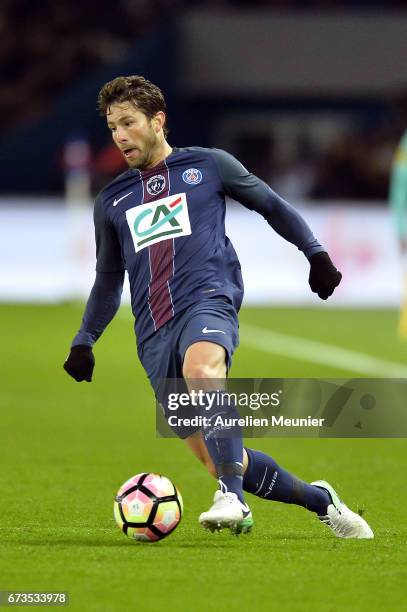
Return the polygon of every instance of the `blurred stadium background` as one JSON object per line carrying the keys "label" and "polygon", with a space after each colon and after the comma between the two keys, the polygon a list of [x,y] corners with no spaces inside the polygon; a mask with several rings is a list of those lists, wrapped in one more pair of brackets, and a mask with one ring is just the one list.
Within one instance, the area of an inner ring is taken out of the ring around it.
{"label": "blurred stadium background", "polygon": [[[167,609],[198,610],[274,609],[275,603],[290,610],[401,610],[404,604],[405,564],[405,440],[256,440],[254,445],[276,456],[286,467],[308,480],[324,477],[340,487],[349,506],[365,511],[377,535],[373,546],[334,541],[303,510],[250,498],[257,524],[250,541],[209,538],[198,530],[196,518],[213,493],[213,483],[177,440],[155,439],[153,395],[136,356],[129,306],[125,304],[96,348],[97,364],[93,385],[75,385],[61,368],[94,278],[92,198],[105,183],[126,168],[95,105],[100,85],[119,74],[142,74],[162,87],[168,100],[170,144],[214,146],[227,149],[301,211],[344,275],[341,286],[326,304],[309,292],[308,265],[301,253],[274,234],[260,217],[229,201],[226,227],[241,260],[247,296],[241,314],[241,341],[232,376],[327,377],[394,376],[406,378],[406,346],[397,336],[397,314],[402,292],[402,268],[397,237],[388,202],[389,178],[395,148],[407,124],[407,9],[405,1],[351,0],[123,0],[74,3],[70,0],[1,0],[0,5],[0,315],[1,332],[0,449],[1,464],[0,589],[71,590],[73,610],[106,610],[135,606],[142,611]],[[175,481],[183,493],[187,514],[176,533],[162,544],[135,549],[116,529],[110,510],[114,491],[133,473],[145,470],[163,472]]]}
{"label": "blurred stadium background", "polygon": [[[115,3],[100,1],[96,12],[89,2],[4,0],[0,8],[1,56],[0,123],[0,249],[2,265],[0,301],[53,301],[86,297],[93,277],[94,255],[91,214],[92,196],[125,166],[113,145],[103,119],[95,111],[97,91],[104,82],[120,74],[141,73],[161,86],[168,99],[171,144],[181,146],[194,144],[226,148],[303,212],[345,277],[330,306],[398,307],[401,293],[401,275],[397,242],[387,201],[390,169],[395,147],[407,124],[407,53],[405,41],[407,18],[403,1],[241,1],[123,0]],[[304,278],[306,261],[270,231],[264,253],[253,247],[255,234],[269,232],[265,222],[236,205],[229,206],[228,230],[242,260],[246,291],[246,303],[319,304],[318,298],[310,294]]]}

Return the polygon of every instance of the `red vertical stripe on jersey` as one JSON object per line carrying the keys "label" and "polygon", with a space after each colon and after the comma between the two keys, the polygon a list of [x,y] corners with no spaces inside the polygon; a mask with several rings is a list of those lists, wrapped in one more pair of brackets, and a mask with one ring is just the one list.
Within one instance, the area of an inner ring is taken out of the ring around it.
{"label": "red vertical stripe on jersey", "polygon": [[[173,307],[169,283],[173,277],[174,269],[174,239],[168,239],[149,246],[150,277],[149,290],[149,306],[155,329],[158,329],[174,316]],[[170,180],[168,167],[164,162],[161,166],[155,167],[153,173],[151,170],[142,172],[144,194],[143,203],[151,202],[169,195],[170,187]],[[165,189],[157,195],[150,195],[147,189],[147,185],[148,179],[157,174],[163,175],[165,179]]]}

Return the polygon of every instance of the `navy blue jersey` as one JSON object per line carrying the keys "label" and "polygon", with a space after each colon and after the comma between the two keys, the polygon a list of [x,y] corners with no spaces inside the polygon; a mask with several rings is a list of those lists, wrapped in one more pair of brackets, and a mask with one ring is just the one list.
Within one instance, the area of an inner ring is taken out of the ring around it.
{"label": "navy blue jersey", "polygon": [[94,212],[97,259],[96,271],[102,273],[128,271],[133,312],[136,318],[135,326],[138,342],[142,342],[177,314],[204,297],[223,295],[228,297],[238,312],[243,298],[243,285],[240,265],[235,251],[225,232],[225,197],[230,196],[247,207],[262,214],[276,231],[295,244],[308,257],[322,249],[302,217],[263,182],[245,169],[234,157],[221,150],[191,147],[177,148],[159,165],[147,170],[129,169],[110,183],[97,197]]}

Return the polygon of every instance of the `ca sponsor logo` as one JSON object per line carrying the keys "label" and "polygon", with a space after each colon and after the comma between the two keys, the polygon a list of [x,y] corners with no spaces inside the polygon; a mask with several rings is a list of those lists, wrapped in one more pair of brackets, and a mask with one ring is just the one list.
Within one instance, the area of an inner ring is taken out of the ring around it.
{"label": "ca sponsor logo", "polygon": [[153,202],[140,205],[126,211],[126,216],[134,244],[136,253],[146,247],[161,241],[176,237],[185,236],[191,234],[191,230],[188,209],[186,194],[181,192],[180,194],[164,197]]}
{"label": "ca sponsor logo", "polygon": [[202,180],[202,173],[199,169],[193,168],[189,168],[183,172],[182,177],[183,181],[188,184],[197,184],[201,182]]}
{"label": "ca sponsor logo", "polygon": [[165,189],[166,185],[166,178],[162,175],[155,175],[148,179],[146,186],[148,193],[151,195],[157,195]]}

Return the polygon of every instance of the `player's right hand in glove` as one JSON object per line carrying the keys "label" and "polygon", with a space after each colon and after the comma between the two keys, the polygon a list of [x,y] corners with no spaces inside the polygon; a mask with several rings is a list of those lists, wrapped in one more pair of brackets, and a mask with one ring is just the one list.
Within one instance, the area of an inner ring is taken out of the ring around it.
{"label": "player's right hand in glove", "polygon": [[318,294],[319,297],[324,300],[331,296],[334,290],[340,283],[342,275],[333,264],[327,252],[320,252],[313,255],[309,258],[310,265],[309,284],[313,292]]}
{"label": "player's right hand in glove", "polygon": [[70,353],[63,366],[66,372],[78,382],[84,381],[91,382],[95,363],[95,359],[91,347],[79,345],[71,348]]}

